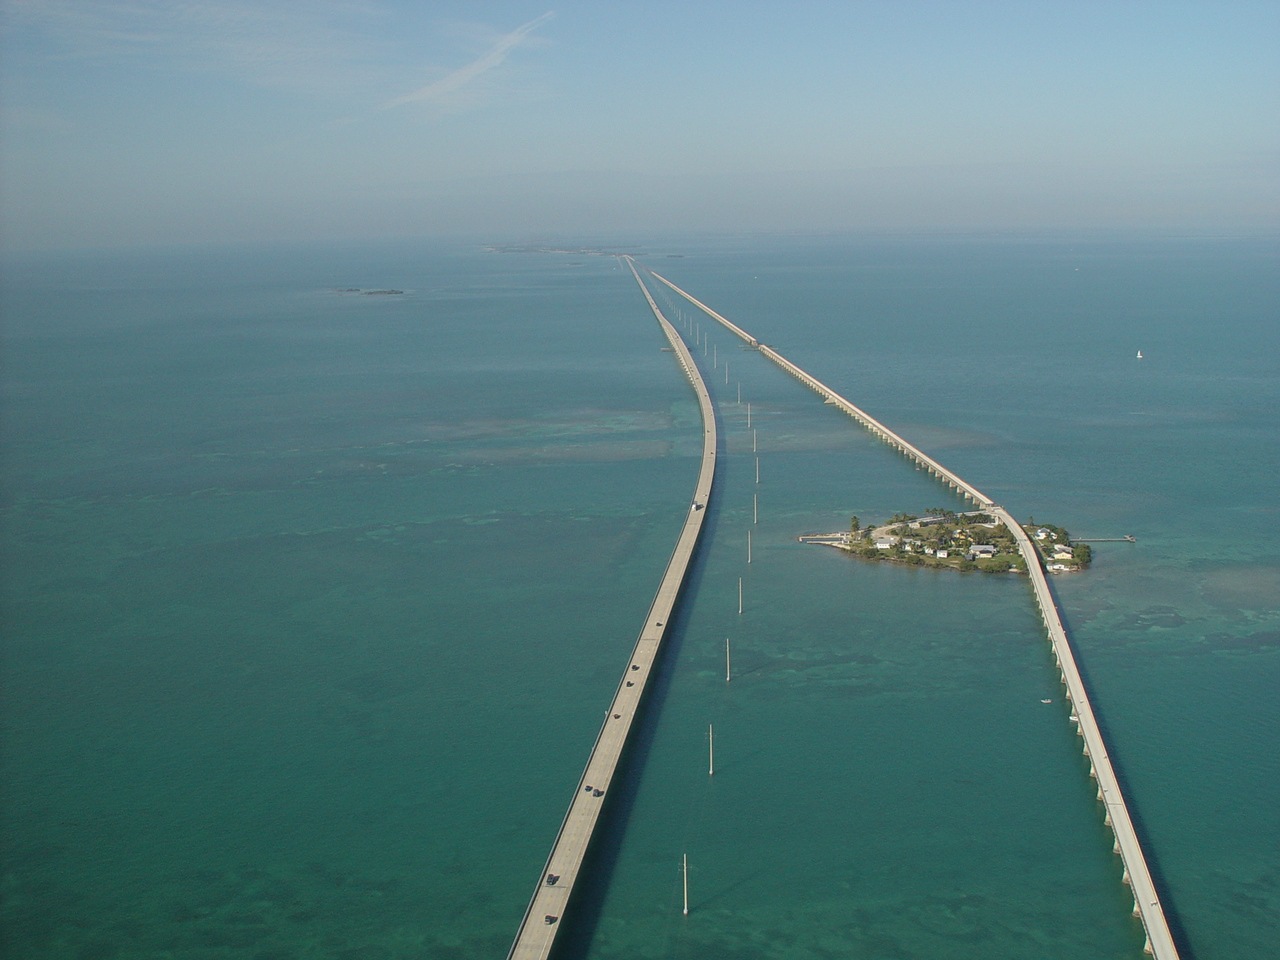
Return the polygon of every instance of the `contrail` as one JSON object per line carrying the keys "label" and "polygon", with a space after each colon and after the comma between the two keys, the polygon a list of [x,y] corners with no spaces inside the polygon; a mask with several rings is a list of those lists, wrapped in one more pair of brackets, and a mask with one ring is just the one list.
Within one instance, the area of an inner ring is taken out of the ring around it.
{"label": "contrail", "polygon": [[510,52],[541,24],[553,16],[553,11],[548,11],[500,38],[490,50],[471,63],[454,71],[438,81],[385,103],[382,109],[388,109],[412,102],[438,99],[466,85],[485,72],[501,64]]}

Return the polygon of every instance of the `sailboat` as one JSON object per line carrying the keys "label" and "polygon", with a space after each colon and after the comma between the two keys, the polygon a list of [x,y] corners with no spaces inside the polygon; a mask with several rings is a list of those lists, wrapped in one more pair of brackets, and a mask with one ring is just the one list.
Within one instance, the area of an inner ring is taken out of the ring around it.
{"label": "sailboat", "polygon": [[1139,360],[1143,359],[1143,354],[1141,350],[1138,350],[1136,357],[1136,359],[1140,359]]}

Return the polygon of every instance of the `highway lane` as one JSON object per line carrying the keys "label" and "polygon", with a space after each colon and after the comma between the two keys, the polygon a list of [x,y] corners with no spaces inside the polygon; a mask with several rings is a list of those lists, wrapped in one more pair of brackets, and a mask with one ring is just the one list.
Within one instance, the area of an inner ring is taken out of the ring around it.
{"label": "highway lane", "polygon": [[697,395],[702,418],[704,443],[699,473],[690,505],[675,547],[585,767],[509,953],[509,960],[544,960],[551,951],[580,876],[584,860],[618,770],[619,764],[649,681],[702,530],[713,487],[718,443],[714,406],[691,353],[675,328],[663,315],[628,258],[632,273]]}

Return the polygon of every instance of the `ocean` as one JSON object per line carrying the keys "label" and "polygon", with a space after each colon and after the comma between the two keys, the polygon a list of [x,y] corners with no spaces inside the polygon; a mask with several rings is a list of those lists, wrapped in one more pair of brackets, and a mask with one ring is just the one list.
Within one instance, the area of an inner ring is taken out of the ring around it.
{"label": "ocean", "polygon": [[[1276,545],[1280,386],[1278,242],[1269,238],[967,237],[654,237],[585,237],[508,249],[441,241],[9,257],[4,285],[3,739],[4,956],[20,960],[395,960],[505,956],[684,517],[702,443],[696,403],[629,273],[601,251],[630,252],[859,405],[1019,516],[1062,525],[1076,537],[1136,536],[1136,543],[1095,543],[1093,567],[1052,581],[1185,959],[1267,960],[1278,939],[1280,549]],[[559,949],[564,958],[932,958],[978,960],[1141,956],[1142,940],[1025,579],[865,563],[795,538],[959,502],[953,495],[714,323],[673,299],[669,317],[710,335],[703,373],[717,401],[724,447],[708,526],[657,681]],[[681,856],[688,855],[690,915],[681,914]],[[715,776],[708,776],[708,724],[715,724]]]}

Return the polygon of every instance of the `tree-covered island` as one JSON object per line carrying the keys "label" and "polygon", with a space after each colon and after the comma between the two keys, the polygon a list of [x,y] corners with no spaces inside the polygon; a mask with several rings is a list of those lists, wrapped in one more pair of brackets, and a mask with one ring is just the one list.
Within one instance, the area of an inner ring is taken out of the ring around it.
{"label": "tree-covered island", "polygon": [[[857,516],[852,517],[849,532],[799,537],[800,541],[825,544],[843,549],[864,560],[896,562],[915,566],[946,567],[967,571],[1002,572],[1026,572],[1026,563],[1018,550],[1013,534],[996,518],[980,511],[960,513],[943,508],[928,508],[922,516],[898,513],[882,525],[863,525]],[[1047,570],[1057,573],[1083,569],[1091,562],[1091,549],[1086,543],[1073,544],[1066,530],[1053,524],[1039,524],[1032,517],[1023,528],[1036,546]]]}

